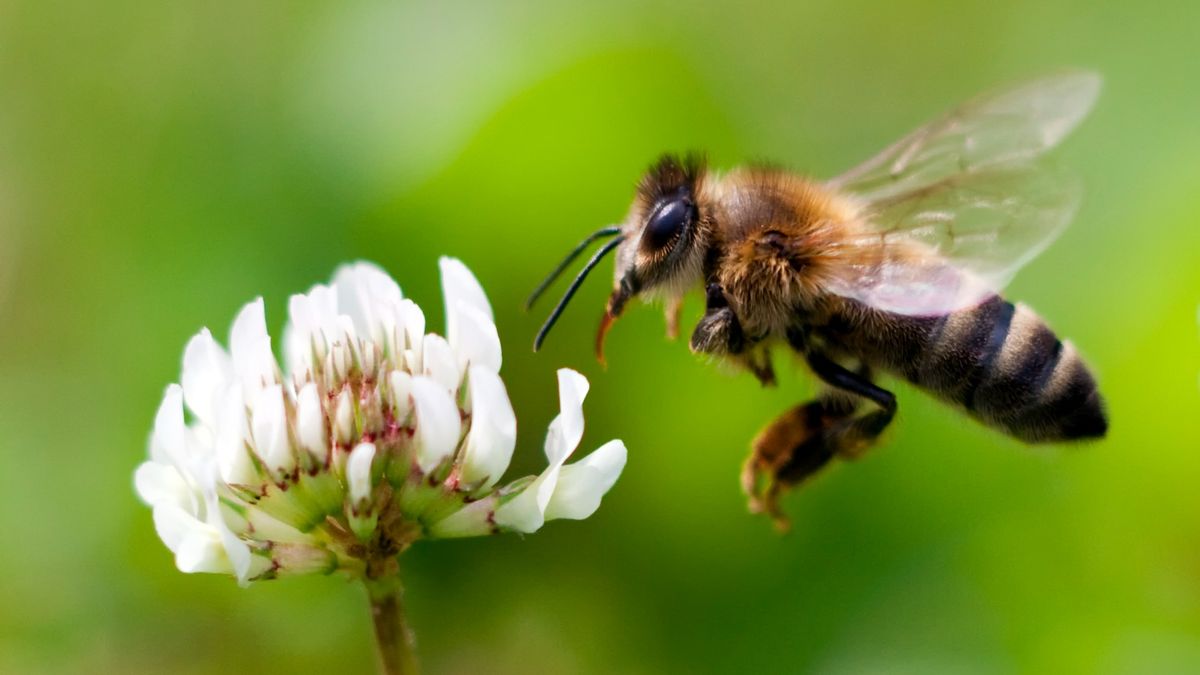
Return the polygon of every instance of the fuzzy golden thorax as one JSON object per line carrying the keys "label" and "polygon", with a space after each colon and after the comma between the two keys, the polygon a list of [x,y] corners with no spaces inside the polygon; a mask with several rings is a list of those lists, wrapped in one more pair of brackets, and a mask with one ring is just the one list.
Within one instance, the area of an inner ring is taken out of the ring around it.
{"label": "fuzzy golden thorax", "polygon": [[815,182],[779,169],[759,167],[736,169],[724,175],[710,172],[700,158],[664,156],[643,177],[621,230],[623,240],[617,250],[613,293],[610,298],[604,330],[634,295],[649,301],[663,301],[670,316],[687,292],[712,282],[722,286],[749,334],[762,339],[782,336],[798,314],[824,315],[839,301],[824,290],[830,276],[852,265],[868,265],[871,248],[846,244],[866,230],[856,204]]}
{"label": "fuzzy golden thorax", "polygon": [[845,263],[844,257],[858,251],[844,244],[861,229],[855,206],[815,182],[779,170],[752,168],[737,170],[707,186],[705,203],[716,226],[708,275],[723,288],[748,334],[757,338],[781,337],[798,316],[826,313],[832,300],[825,289],[827,279]]}

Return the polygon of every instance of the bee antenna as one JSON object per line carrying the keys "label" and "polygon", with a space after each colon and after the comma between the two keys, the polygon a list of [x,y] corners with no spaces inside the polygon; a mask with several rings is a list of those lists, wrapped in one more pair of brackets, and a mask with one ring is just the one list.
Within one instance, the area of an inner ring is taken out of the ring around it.
{"label": "bee antenna", "polygon": [[[539,350],[546,336],[561,315],[567,305],[592,269],[606,256],[614,250],[625,238],[622,234],[606,244],[596,252],[572,282],[537,334],[533,347],[534,352]],[[598,235],[593,235],[590,239]]]}
{"label": "bee antenna", "polygon": [[596,240],[605,237],[620,234],[620,226],[609,226],[601,229],[589,235],[578,244],[533,291],[525,302],[524,307],[525,311],[529,310],[537,300],[573,261],[591,244]]}

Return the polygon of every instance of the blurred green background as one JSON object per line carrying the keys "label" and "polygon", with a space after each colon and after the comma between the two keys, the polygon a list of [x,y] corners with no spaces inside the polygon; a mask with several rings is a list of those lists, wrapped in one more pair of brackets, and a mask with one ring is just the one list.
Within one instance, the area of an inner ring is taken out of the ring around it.
{"label": "blurred green background", "polygon": [[[0,2],[0,533],[0,671],[7,673],[369,672],[375,667],[369,621],[360,589],[337,578],[301,578],[240,589],[228,578],[178,573],[131,486],[164,385],[177,379],[184,341],[204,324],[223,336],[239,306],[261,293],[274,331],[284,323],[287,295],[327,279],[338,262],[365,257],[385,266],[441,327],[436,256],[459,255],[489,290],[506,350],[504,372],[522,427],[514,473],[539,470],[543,429],[555,412],[554,368],[569,364],[592,378],[585,450],[620,436],[632,451],[626,473],[592,520],[552,524],[538,534],[418,545],[403,558],[412,616],[429,673],[1066,673],[1200,673],[1200,126],[1200,6],[1195,2],[919,2],[575,3],[115,2]],[[520,299],[581,235],[623,216],[639,173],[662,150],[706,149],[717,167],[765,157],[819,176],[836,174],[946,107],[993,85],[1067,65],[1097,68],[1107,80],[1098,108],[1060,154],[1085,177],[1089,195],[1073,227],[1015,281],[1010,294],[1033,305],[1091,359],[1110,403],[1111,438],[1083,448],[1030,451],[896,383],[902,414],[886,446],[854,466],[840,465],[785,501],[795,529],[785,537],[746,511],[736,474],[757,428],[813,391],[800,369],[783,368],[777,390],[719,371],[665,340],[657,310],[631,311],[612,333],[607,372],[592,361],[590,341],[607,292],[607,270],[585,288],[540,355],[528,349],[543,314],[522,315]]]}

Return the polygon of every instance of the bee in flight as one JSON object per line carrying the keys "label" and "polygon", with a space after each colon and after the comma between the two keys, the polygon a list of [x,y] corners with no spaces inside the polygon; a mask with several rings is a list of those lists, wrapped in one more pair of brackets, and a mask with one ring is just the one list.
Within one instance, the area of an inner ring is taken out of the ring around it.
{"label": "bee in flight", "polygon": [[1090,72],[1070,71],[1033,80],[979,97],[916,130],[861,165],[833,179],[821,182],[775,168],[744,167],[720,175],[695,157],[663,157],[643,176],[625,222],[589,235],[531,295],[530,305],[591,242],[611,236],[575,279],[538,334],[535,352],[591,269],[609,253],[616,251],[615,284],[595,341],[599,359],[609,327],[634,296],[665,302],[669,335],[675,333],[683,294],[702,287],[707,309],[689,339],[692,351],[722,357],[747,369],[766,385],[775,382],[768,348],[782,342],[801,355],[823,386],[817,398],[786,411],[757,436],[741,477],[753,511],[765,511],[786,525],[776,503],[780,492],[804,481],[836,457],[855,459],[873,445],[897,412],[896,396],[874,383],[876,372],[901,377],[983,423],[1029,444],[1101,438],[1108,426],[1097,383],[1072,344],[1061,340],[1027,305],[1008,302],[998,294],[1020,268],[1047,247],[1072,219],[1082,194],[1077,180],[1038,161],[1082,121],[1098,96],[1101,78]]}

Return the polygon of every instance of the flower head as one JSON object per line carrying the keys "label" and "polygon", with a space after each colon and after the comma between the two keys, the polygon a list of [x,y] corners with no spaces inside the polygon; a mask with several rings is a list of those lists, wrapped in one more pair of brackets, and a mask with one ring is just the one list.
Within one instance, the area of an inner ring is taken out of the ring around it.
{"label": "flower head", "polygon": [[424,314],[380,268],[363,262],[339,268],[332,282],[291,298],[283,343],[286,372],[274,358],[261,298],[246,305],[233,323],[227,351],[203,329],[185,347],[181,383],[168,386],[155,420],[149,459],[138,468],[134,481],[140,497],[153,507],[156,529],[183,572],[232,573],[242,582],[292,574],[342,572],[366,575],[419,539],[473,536],[505,531],[534,532],[549,518],[583,519],[592,514],[625,465],[626,449],[620,441],[610,441],[574,465],[565,463],[582,439],[587,379],[568,368],[558,371],[560,413],[550,426],[544,447],[549,466],[539,475],[498,486],[516,443],[516,419],[500,374],[501,348],[489,301],[472,273],[457,259],[440,260],[446,308],[446,337],[426,332]]}

